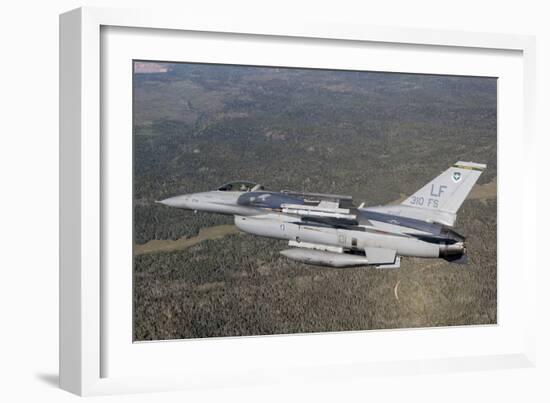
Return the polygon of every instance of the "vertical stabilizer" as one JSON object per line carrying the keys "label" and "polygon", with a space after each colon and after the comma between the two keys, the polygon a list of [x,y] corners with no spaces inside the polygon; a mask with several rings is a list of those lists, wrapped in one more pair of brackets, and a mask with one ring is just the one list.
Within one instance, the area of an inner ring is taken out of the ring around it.
{"label": "vertical stabilizer", "polygon": [[432,211],[455,215],[468,195],[486,166],[485,164],[459,161],[405,200],[400,204],[404,205]]}

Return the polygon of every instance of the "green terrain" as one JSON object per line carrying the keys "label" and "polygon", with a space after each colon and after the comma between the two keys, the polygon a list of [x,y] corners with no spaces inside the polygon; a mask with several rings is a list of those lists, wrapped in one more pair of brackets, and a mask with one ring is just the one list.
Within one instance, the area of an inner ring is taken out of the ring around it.
{"label": "green terrain", "polygon": [[[497,234],[496,219],[496,79],[486,78],[190,64],[161,64],[163,73],[134,73],[134,340],[147,340],[375,329],[496,323]],[[385,204],[412,193],[459,159],[489,164],[473,193],[460,210],[456,230],[466,236],[470,264],[461,266],[438,260],[403,258],[400,270],[377,270],[373,268],[335,269],[301,265],[278,254],[287,244],[236,232],[231,217],[172,209],[153,201],[183,193],[210,190],[236,178],[258,182],[273,190],[287,189],[352,195],[356,203]]]}

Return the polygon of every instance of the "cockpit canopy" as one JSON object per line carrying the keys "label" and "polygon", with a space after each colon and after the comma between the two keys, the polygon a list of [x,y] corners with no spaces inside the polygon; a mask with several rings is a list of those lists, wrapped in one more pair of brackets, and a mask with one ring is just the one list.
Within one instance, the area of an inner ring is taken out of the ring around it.
{"label": "cockpit canopy", "polygon": [[218,191],[225,191],[242,192],[246,192],[264,190],[263,186],[253,182],[245,181],[236,181],[225,184],[218,188]]}

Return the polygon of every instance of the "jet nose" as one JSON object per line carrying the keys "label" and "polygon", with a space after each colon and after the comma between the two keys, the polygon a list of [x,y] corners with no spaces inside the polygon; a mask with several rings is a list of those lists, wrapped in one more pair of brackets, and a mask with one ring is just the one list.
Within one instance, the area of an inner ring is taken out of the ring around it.
{"label": "jet nose", "polygon": [[158,201],[155,201],[155,203],[162,204],[170,207],[181,208],[189,208],[188,199],[189,201],[189,195],[180,195],[182,196],[177,196]]}

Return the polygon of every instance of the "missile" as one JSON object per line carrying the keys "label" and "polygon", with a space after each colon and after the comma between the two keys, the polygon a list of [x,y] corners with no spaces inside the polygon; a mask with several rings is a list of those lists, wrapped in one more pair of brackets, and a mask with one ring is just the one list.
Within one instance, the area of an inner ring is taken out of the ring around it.
{"label": "missile", "polygon": [[280,252],[283,256],[296,261],[307,264],[340,268],[368,265],[368,260],[365,256],[342,253],[337,253],[313,249],[291,248],[292,249],[287,249]]}

